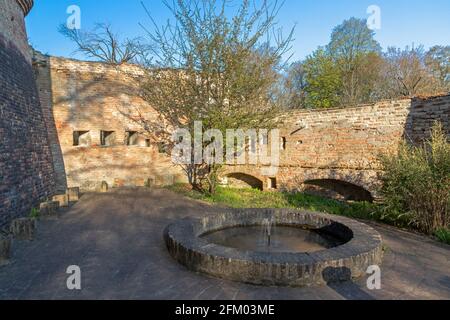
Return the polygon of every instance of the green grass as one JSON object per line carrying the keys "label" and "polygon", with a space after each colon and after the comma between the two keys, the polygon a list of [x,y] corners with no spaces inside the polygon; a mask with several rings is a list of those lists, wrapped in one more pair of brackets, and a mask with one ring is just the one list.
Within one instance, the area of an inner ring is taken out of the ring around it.
{"label": "green grass", "polygon": [[444,229],[440,229],[435,232],[435,236],[442,242],[450,245],[450,229],[446,229],[442,228]]}
{"label": "green grass", "polygon": [[169,189],[194,199],[201,200],[213,204],[221,205],[234,208],[296,208],[313,211],[322,212],[354,218],[369,220],[382,220],[381,210],[378,205],[365,202],[360,202],[350,203],[324,198],[317,196],[300,193],[274,192],[265,192],[254,189],[238,189],[219,187],[214,195],[207,195],[191,190],[187,185],[177,185],[169,187]]}
{"label": "green grass", "polygon": [[[414,229],[411,223],[411,218],[409,214],[387,211],[385,206],[380,205],[367,202],[346,202],[324,198],[323,197],[301,193],[275,192],[265,192],[254,189],[237,189],[222,187],[217,187],[217,192],[213,195],[204,194],[193,190],[187,185],[183,184],[180,184],[168,187],[168,189],[196,200],[200,200],[212,204],[235,208],[293,208],[326,213],[343,216],[356,219],[369,220],[380,222],[402,228]],[[440,241],[444,243],[450,244],[450,229],[440,229],[435,233],[435,237]]]}
{"label": "green grass", "polygon": [[30,213],[29,217],[32,218],[36,219],[40,217],[40,213],[38,209],[34,208],[32,208]]}

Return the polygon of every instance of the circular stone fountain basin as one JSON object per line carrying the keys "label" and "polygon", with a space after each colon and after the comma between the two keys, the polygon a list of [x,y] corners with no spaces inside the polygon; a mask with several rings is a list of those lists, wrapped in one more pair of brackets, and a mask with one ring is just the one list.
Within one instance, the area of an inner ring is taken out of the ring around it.
{"label": "circular stone fountain basin", "polygon": [[228,228],[200,236],[207,241],[221,246],[234,248],[240,250],[264,252],[294,252],[299,253],[314,252],[332,248],[343,244],[346,241],[330,234],[322,233],[318,230],[297,227],[283,226],[274,226],[271,231],[270,241],[265,226],[255,226]]}
{"label": "circular stone fountain basin", "polygon": [[[191,270],[230,280],[261,285],[304,286],[350,280],[366,274],[367,268],[372,265],[380,265],[382,258],[382,237],[372,228],[364,224],[347,218],[317,213],[284,209],[246,209],[244,210],[231,210],[202,218],[188,218],[172,224],[165,230],[164,235],[169,252],[176,260]],[[266,225],[263,221],[272,221],[270,247],[264,235]]]}

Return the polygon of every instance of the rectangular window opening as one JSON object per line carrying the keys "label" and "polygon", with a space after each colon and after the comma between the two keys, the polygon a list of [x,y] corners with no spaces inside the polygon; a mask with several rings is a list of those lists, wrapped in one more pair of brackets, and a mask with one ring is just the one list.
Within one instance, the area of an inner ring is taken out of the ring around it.
{"label": "rectangular window opening", "polygon": [[126,134],[126,145],[129,146],[137,146],[139,143],[139,136],[138,132],[134,131],[127,131]]}
{"label": "rectangular window opening", "polygon": [[277,189],[277,179],[275,178],[269,178],[268,183],[268,188],[273,190],[276,189]]}
{"label": "rectangular window opening", "polygon": [[164,154],[167,153],[168,149],[167,145],[165,143],[161,142],[159,143],[158,144],[158,151],[160,154]]}
{"label": "rectangular window opening", "polygon": [[269,137],[267,133],[267,135],[265,134],[260,136],[261,140],[261,145],[266,146],[269,144]]}
{"label": "rectangular window opening", "polygon": [[115,132],[113,131],[101,131],[101,146],[114,146],[115,142]]}
{"label": "rectangular window opening", "polygon": [[89,146],[91,141],[90,136],[90,131],[74,131],[73,134],[73,146]]}
{"label": "rectangular window opening", "polygon": [[246,137],[245,140],[245,149],[243,149],[247,152],[253,153],[253,154],[257,152],[257,141],[255,137]]}
{"label": "rectangular window opening", "polygon": [[286,150],[287,148],[287,139],[286,137],[282,137],[282,150]]}

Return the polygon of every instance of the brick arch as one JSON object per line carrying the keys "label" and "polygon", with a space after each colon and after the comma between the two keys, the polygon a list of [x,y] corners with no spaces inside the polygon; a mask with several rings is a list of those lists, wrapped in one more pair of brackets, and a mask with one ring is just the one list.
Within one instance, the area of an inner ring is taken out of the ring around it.
{"label": "brick arch", "polygon": [[374,198],[371,192],[362,187],[352,183],[347,182],[342,180],[330,179],[317,179],[313,180],[308,180],[304,182],[304,186],[313,186],[317,187],[334,192],[342,196],[345,200],[364,201],[373,202]]}
{"label": "brick arch", "polygon": [[372,201],[378,197],[378,187],[379,185],[378,172],[374,170],[358,170],[336,169],[304,169],[292,178],[288,183],[298,189],[302,189],[308,185],[313,185],[337,192],[349,200],[357,200]]}
{"label": "brick arch", "polygon": [[264,190],[264,181],[259,178],[254,176],[247,173],[239,172],[233,172],[226,175],[227,181],[228,179],[227,183],[233,185],[243,187],[247,187],[247,186],[255,189]]}
{"label": "brick arch", "polygon": [[[316,183],[330,187],[334,186],[336,190],[341,192],[344,197],[350,200],[362,200],[371,201],[379,198],[378,192],[380,181],[378,175],[379,171],[375,170],[341,169],[340,168],[332,169],[302,168],[285,168],[281,167],[275,177],[280,190],[293,191],[303,191],[306,184]],[[221,176],[225,178],[231,175],[242,175],[256,179],[262,182],[263,190],[268,189],[268,181],[269,177],[262,174],[263,172],[259,166],[227,166]]]}
{"label": "brick arch", "polygon": [[373,180],[376,176],[376,173],[373,171],[357,170],[333,169],[314,169],[312,170],[305,170],[304,179],[305,181],[309,180],[322,179],[331,179],[343,181],[356,185],[369,190],[373,188]]}
{"label": "brick arch", "polygon": [[222,172],[222,176],[225,177],[228,175],[235,173],[240,173],[252,176],[262,181],[265,181],[265,178],[263,174],[263,171],[260,166],[244,165],[227,165],[229,166],[225,166],[223,171]]}

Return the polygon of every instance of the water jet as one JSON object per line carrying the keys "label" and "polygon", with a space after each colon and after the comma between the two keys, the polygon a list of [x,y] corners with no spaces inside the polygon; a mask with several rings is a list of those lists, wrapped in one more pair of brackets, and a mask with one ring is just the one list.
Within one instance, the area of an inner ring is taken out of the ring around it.
{"label": "water jet", "polygon": [[234,210],[230,209],[221,213],[199,218],[189,218],[181,220],[167,227],[164,234],[167,247],[173,258],[190,270],[225,279],[260,285],[291,286],[305,286],[325,284],[332,282],[345,281],[363,276],[369,266],[381,264],[382,256],[382,240],[377,231],[363,223],[343,217],[311,212],[286,209],[244,209]]}

